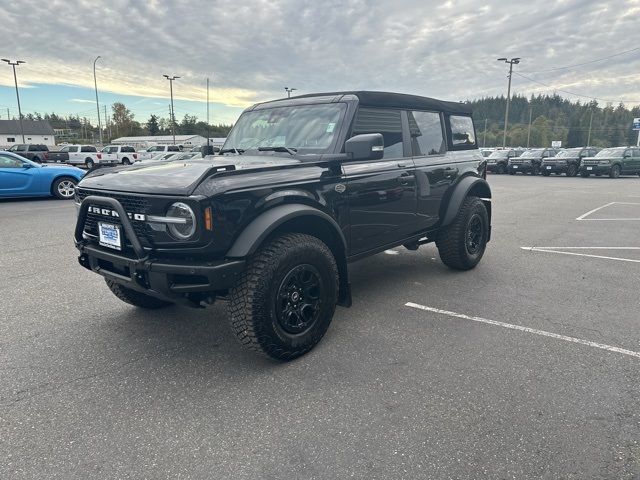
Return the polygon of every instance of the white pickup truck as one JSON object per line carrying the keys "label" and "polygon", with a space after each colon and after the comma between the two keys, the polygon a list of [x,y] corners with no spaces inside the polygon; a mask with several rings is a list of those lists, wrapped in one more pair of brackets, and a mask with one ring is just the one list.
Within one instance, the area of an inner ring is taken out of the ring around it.
{"label": "white pickup truck", "polygon": [[138,160],[138,154],[134,147],[130,146],[111,145],[104,147],[101,151],[102,156],[107,159],[114,160],[116,164],[130,165]]}
{"label": "white pickup truck", "polygon": [[66,163],[74,165],[84,165],[86,168],[91,169],[97,165],[104,166],[117,164],[117,159],[106,156],[99,152],[95,146],[91,145],[66,145],[59,151],[68,153],[68,159]]}
{"label": "white pickup truck", "polygon": [[178,153],[183,151],[181,146],[175,145],[154,145],[142,150],[137,151],[138,156],[137,161],[149,160],[154,157],[162,153]]}

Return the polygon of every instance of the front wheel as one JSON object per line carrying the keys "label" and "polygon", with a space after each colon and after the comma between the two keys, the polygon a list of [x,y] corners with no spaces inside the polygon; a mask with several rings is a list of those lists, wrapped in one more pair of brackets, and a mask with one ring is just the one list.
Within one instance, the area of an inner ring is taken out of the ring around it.
{"label": "front wheel", "polygon": [[610,172],[609,174],[610,178],[616,179],[620,177],[620,166],[618,165],[613,165],[611,168]]}
{"label": "front wheel", "polygon": [[543,176],[549,177],[551,173],[552,172],[546,171],[548,170],[543,170],[542,173]]}
{"label": "front wheel", "polygon": [[245,347],[280,361],[292,360],[310,351],[322,338],[330,325],[337,301],[338,283],[338,272],[335,260],[329,248],[318,238],[304,234],[290,233],[271,240],[250,259],[245,270],[236,284],[230,291],[228,305],[231,326],[237,338]]}
{"label": "front wheel", "polygon": [[450,268],[458,270],[468,270],[474,268],[480,261],[485,251],[489,235],[489,222],[487,209],[482,200],[476,197],[467,197],[463,203],[453,223],[443,228],[436,239],[436,243],[442,262]]}
{"label": "front wheel", "polygon": [[583,171],[581,172],[580,173],[581,177],[583,178],[587,178],[591,175],[587,172]]}
{"label": "front wheel", "polygon": [[77,182],[74,178],[68,177],[62,177],[55,180],[52,185],[52,192],[55,197],[59,199],[66,200],[74,198]]}

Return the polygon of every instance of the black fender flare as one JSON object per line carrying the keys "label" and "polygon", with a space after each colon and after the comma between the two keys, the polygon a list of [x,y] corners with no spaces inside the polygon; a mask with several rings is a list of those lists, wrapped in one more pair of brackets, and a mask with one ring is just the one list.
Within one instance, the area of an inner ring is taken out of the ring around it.
{"label": "black fender flare", "polygon": [[332,251],[339,271],[339,294],[338,305],[345,306],[351,306],[351,296],[348,278],[347,259],[348,246],[342,230],[336,221],[329,215],[320,209],[300,203],[282,204],[266,210],[248,224],[236,239],[226,254],[226,258],[245,258],[253,254],[268,237],[287,222],[305,217],[309,218],[315,221],[308,230],[313,231],[319,221],[327,228],[331,235],[329,239],[320,237],[329,247]]}
{"label": "black fender flare", "polygon": [[316,208],[302,204],[285,204],[277,206],[265,211],[249,223],[235,241],[227,253],[226,257],[237,258],[241,258],[253,254],[269,235],[286,222],[295,218],[305,216],[312,216],[317,217],[329,223],[334,229],[343,246],[345,253],[347,250],[347,244],[343,233],[336,221],[330,216],[324,212]]}
{"label": "black fender flare", "polygon": [[488,201],[492,196],[490,187],[487,181],[482,178],[473,176],[466,176],[461,179],[453,188],[452,192],[449,196],[448,204],[442,221],[441,226],[446,226],[451,224],[457,215],[466,197],[472,194],[484,200],[488,208],[489,220],[491,220],[491,213],[490,202]]}

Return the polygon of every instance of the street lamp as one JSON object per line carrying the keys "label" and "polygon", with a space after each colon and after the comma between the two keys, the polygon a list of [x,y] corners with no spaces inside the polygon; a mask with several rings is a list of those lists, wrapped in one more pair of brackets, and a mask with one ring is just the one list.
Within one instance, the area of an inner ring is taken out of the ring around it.
{"label": "street lamp", "polygon": [[285,87],[284,88],[288,95],[288,98],[292,97],[291,96],[291,92],[292,92],[298,89],[297,88],[293,88]]}
{"label": "street lamp", "polygon": [[510,102],[510,94],[513,64],[519,64],[521,59],[520,57],[509,59],[503,57],[496,60],[499,61],[503,61],[509,64],[508,86],[507,103],[506,105],[505,120],[503,139],[503,148],[507,147],[506,146],[506,139],[508,123],[509,112]]}
{"label": "street lamp", "polygon": [[173,81],[181,77],[177,76],[170,76],[165,74],[163,75],[170,83],[171,106],[171,123],[172,127],[173,145],[175,145],[175,120],[173,100],[173,94],[172,85]]}
{"label": "street lamp", "polygon": [[0,59],[12,66],[13,70],[14,79],[18,106],[19,114],[19,118],[22,140],[23,144],[26,143],[24,133],[23,124],[23,120],[21,110],[19,95],[17,79],[16,72],[16,66],[27,62],[19,60],[13,62],[8,59]]}
{"label": "street lamp", "polygon": [[93,64],[93,69],[94,81],[96,101],[96,105],[98,117],[99,135],[99,139],[101,146],[103,142],[101,123],[98,97],[98,93],[96,75],[96,64],[97,60],[101,58],[101,56],[97,56],[94,61]]}

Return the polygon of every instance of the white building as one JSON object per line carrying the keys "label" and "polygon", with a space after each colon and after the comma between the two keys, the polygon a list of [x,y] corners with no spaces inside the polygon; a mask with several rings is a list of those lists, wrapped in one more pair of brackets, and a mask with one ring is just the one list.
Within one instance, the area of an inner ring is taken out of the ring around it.
{"label": "white building", "polygon": [[[121,137],[112,141],[111,144],[116,145],[127,145],[135,147],[137,149],[141,149],[156,145],[174,145],[174,139],[172,135],[163,135],[161,136],[137,136]],[[199,135],[175,135],[175,144],[189,148],[197,146],[206,145],[207,139]]]}
{"label": "white building", "polygon": [[24,143],[22,136],[20,124],[19,120],[0,120],[0,148],[7,148],[17,144],[27,143],[28,144],[43,144],[49,146],[55,145],[55,132],[49,123],[43,120],[39,121],[22,120],[24,134]]}

